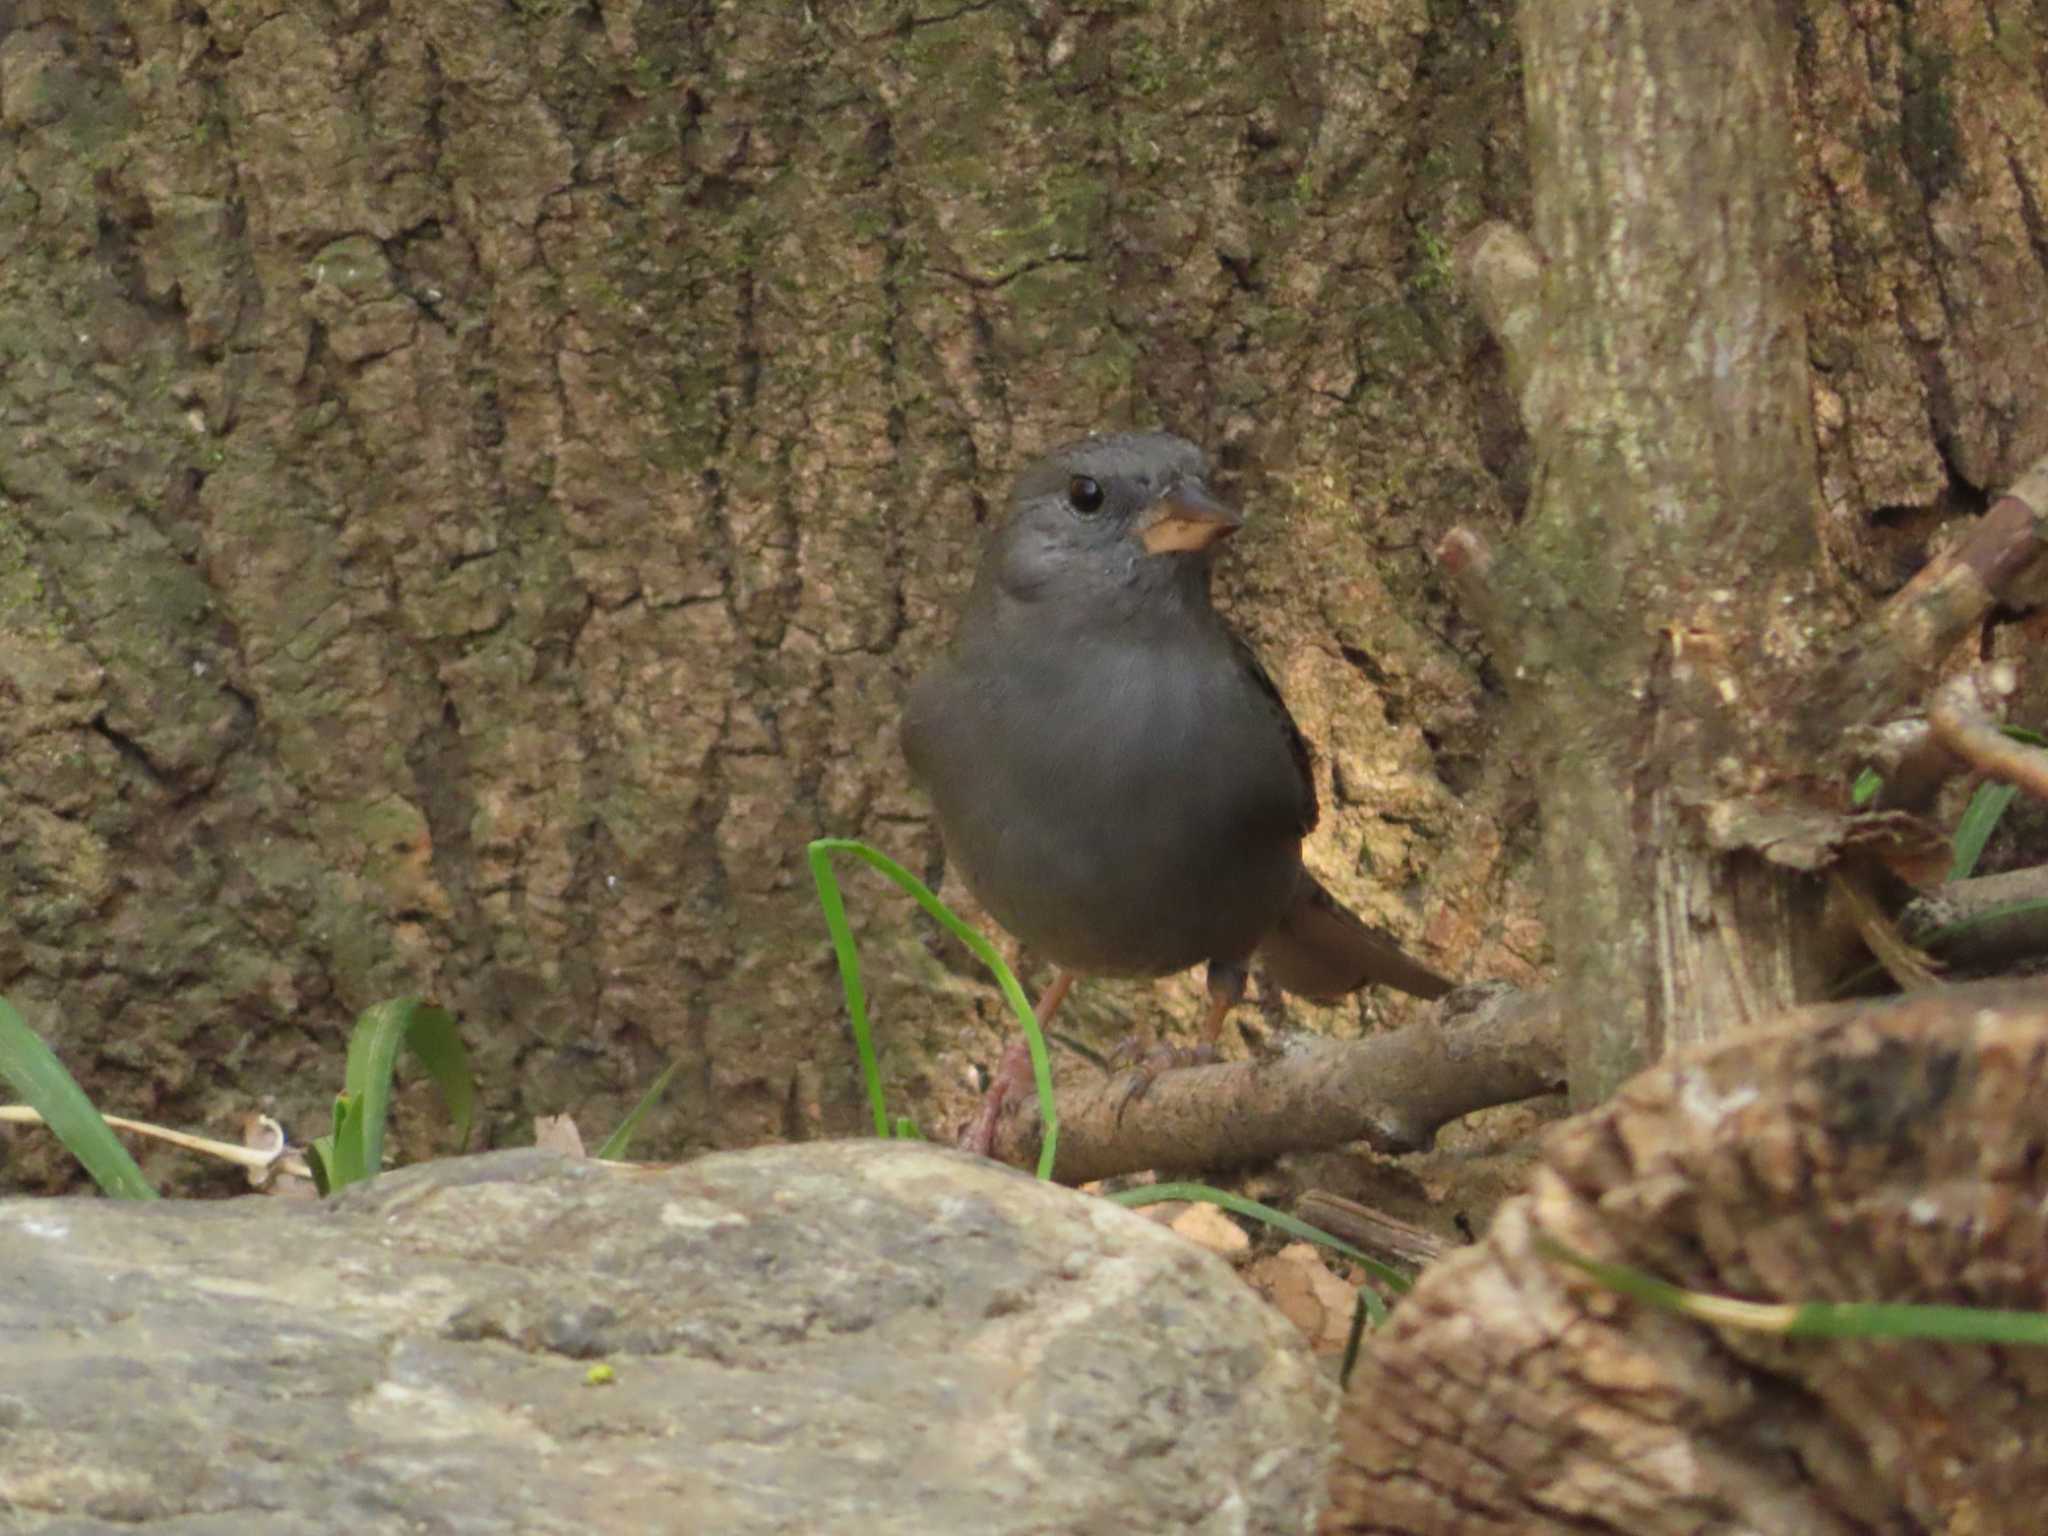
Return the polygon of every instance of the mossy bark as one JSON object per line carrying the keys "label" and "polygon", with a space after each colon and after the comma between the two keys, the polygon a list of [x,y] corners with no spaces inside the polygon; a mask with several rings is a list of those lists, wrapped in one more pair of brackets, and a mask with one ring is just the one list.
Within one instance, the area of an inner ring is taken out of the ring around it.
{"label": "mossy bark", "polygon": [[[2035,1530],[2043,1503],[2025,1351],[1760,1337],[1625,1302],[1556,1260],[1553,1243],[1743,1300],[2030,1305],[2041,1285],[2033,1220],[2047,1021],[2035,983],[1929,988],[1892,1003],[1780,1011],[1814,995],[1816,872],[1839,866],[1850,773],[1836,733],[1912,703],[1940,657],[1873,645],[1849,618],[1867,594],[1892,590],[1932,529],[2027,475],[2048,440],[2037,349],[2015,341],[2048,291],[2031,209],[2048,173],[2039,15],[2013,7],[1784,6],[1773,0],[1530,0],[1522,7],[1535,195],[1533,243],[1499,228],[1466,246],[1467,264],[1498,328],[1534,445],[1535,495],[1520,530],[1467,529],[1443,547],[1513,674],[1524,739],[1536,743],[1560,978],[1581,1021],[1573,1089],[1594,1108],[1552,1131],[1530,1192],[1507,1203],[1485,1239],[1427,1271],[1351,1380],[1326,1533]],[[2003,652],[2029,674],[2029,709],[2044,701],[2039,624],[1992,622],[1987,601],[1936,633],[1970,659]],[[1979,305],[2014,330],[1994,338],[1977,324]],[[1872,652],[1920,667],[1883,678]]]}
{"label": "mossy bark", "polygon": [[[686,1065],[639,1150],[655,1153],[860,1127],[863,1105],[802,845],[820,833],[863,835],[939,876],[938,846],[892,740],[902,685],[939,643],[1010,471],[1048,441],[1096,427],[1164,423],[1208,444],[1253,518],[1223,584],[1323,751],[1327,822],[1310,855],[1333,888],[1452,968],[1530,979],[1543,959],[1527,865],[1527,788],[1494,751],[1493,699],[1473,635],[1438,591],[1427,554],[1443,506],[1508,518],[1519,449],[1444,255],[1461,227],[1523,207],[1512,39],[1502,15],[1422,5],[910,8],[902,5],[164,4],[17,5],[0,44],[0,352],[0,688],[5,690],[0,982],[111,1108],[218,1129],[263,1106],[304,1134],[322,1124],[352,1014],[385,995],[426,992],[457,1010],[479,1062],[491,1141],[522,1141],[530,1113],[567,1110],[601,1133],[672,1056]],[[1004,1029],[994,993],[898,899],[863,877],[851,892],[898,1106],[942,1125]],[[1132,1007],[1194,1020],[1196,991],[1094,988],[1074,1018],[1113,1036]],[[48,1184],[68,1175],[48,1142],[16,1138],[11,1177]],[[424,1114],[400,1125],[402,1153],[433,1145]],[[1320,1023],[1356,1032],[1380,1010],[1352,1005]]]}
{"label": "mossy bark", "polygon": [[[2033,239],[2023,211],[2042,166],[1994,131],[1971,146],[1951,94],[1966,56],[2017,123],[2038,119],[2041,105],[2010,64],[2040,43],[2025,18],[1939,9],[1916,20],[1757,3],[1622,7],[1565,0],[1522,7],[1536,213],[1526,256],[1492,236],[1467,257],[1503,338],[1536,465],[1530,516],[1513,536],[1464,551],[1540,762],[1553,939],[1578,1022],[1572,1066],[1575,1101],[1591,1105],[1657,1057],[1818,997],[1828,980],[1814,938],[1830,854],[1786,847],[1780,818],[1847,810],[1843,741],[1815,736],[1859,591],[1895,586],[1867,505],[1843,494],[1857,467],[1921,483],[1875,492],[1924,502],[1929,517],[1982,510],[1985,490],[2016,478],[2043,443],[2043,413],[1998,375],[2019,358],[1958,311],[1939,340],[1846,325],[1844,293],[1927,285],[1972,293],[2009,317],[2041,296],[2041,263],[2013,259]],[[1837,376],[1848,371],[1897,431],[1884,449],[1847,425]],[[1919,359],[1918,430],[1884,398],[1905,352]],[[1920,250],[1889,232],[1912,223],[1970,234]],[[1883,271],[1866,267],[1879,226],[1869,204],[1890,202]],[[1942,480],[1910,467],[1931,436]],[[1887,133],[1870,117],[1887,91],[1899,114]],[[1816,99],[1842,109],[1829,118],[1801,114]],[[1851,118],[1856,154],[1837,137]]]}
{"label": "mossy bark", "polygon": [[1713,802],[1771,793],[1806,776],[1783,725],[1833,628],[1816,555],[1817,475],[1810,421],[1790,95],[1791,30],[1774,4],[1643,6],[1530,4],[1522,9],[1536,194],[1533,239],[1545,262],[1521,403],[1536,446],[1538,495],[1498,575],[1530,739],[1540,743],[1554,939],[1579,1022],[1571,1064],[1575,1102],[1594,1103],[1665,1051],[1787,1007],[1799,996],[1795,936],[1813,916],[1797,877],[1712,845],[1702,821]]}
{"label": "mossy bark", "polygon": [[[30,0],[7,11],[0,53],[0,982],[112,1108],[223,1129],[256,1106],[317,1129],[354,1011],[388,994],[428,992],[459,1011],[479,1058],[491,1140],[523,1140],[529,1113],[565,1109],[606,1128],[670,1056],[687,1064],[642,1149],[667,1152],[860,1125],[851,1053],[800,850],[816,833],[862,833],[938,875],[937,845],[891,740],[902,684],[939,642],[1010,469],[1047,440],[1096,426],[1164,423],[1206,442],[1252,517],[1222,584],[1321,751],[1326,820],[1309,853],[1325,883],[1455,974],[1533,980],[1544,966],[1528,750],[1504,739],[1501,676],[1428,554],[1448,525],[1512,526],[1533,464],[1498,350],[1452,275],[1448,252],[1486,218],[1530,225],[1520,54],[1509,7],[1370,0],[1309,6],[808,5],[320,4]],[[1823,550],[1852,581],[1882,591],[1946,511],[1967,510],[2042,449],[2040,24],[2026,6],[1943,3],[1793,11],[1791,99]],[[1004,1027],[991,993],[896,900],[864,879],[852,893],[898,1102],[942,1122]],[[1131,1008],[1196,1018],[1192,982],[1077,996],[1076,1023],[1117,1034]],[[71,1175],[47,1140],[10,1133],[9,1178],[48,1185]],[[1339,1033],[1402,1015],[1371,1001],[1317,1019]],[[400,1126],[403,1151],[432,1145],[425,1117]]]}

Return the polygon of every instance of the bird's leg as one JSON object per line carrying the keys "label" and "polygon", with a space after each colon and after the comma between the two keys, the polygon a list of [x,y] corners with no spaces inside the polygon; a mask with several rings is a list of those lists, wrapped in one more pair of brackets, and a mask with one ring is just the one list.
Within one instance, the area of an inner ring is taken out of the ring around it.
{"label": "bird's leg", "polygon": [[1222,1029],[1229,1013],[1244,998],[1248,984],[1248,972],[1243,964],[1231,965],[1211,960],[1206,973],[1206,984],[1211,1004],[1204,1021],[1199,1049],[1213,1059]]}
{"label": "bird's leg", "polygon": [[1143,1097],[1159,1074],[1172,1068],[1209,1063],[1217,1059],[1217,1042],[1230,1011],[1244,998],[1248,983],[1248,972],[1242,964],[1229,964],[1212,960],[1207,967],[1206,982],[1210,1000],[1197,1045],[1192,1048],[1152,1047],[1138,1060],[1118,1111],[1118,1119],[1133,1101]]}
{"label": "bird's leg", "polygon": [[[978,1111],[960,1136],[959,1147],[986,1157],[992,1155],[996,1129],[1005,1104],[1013,1094],[1020,1095],[1033,1080],[1028,1043],[1021,1035],[1008,1046],[995,1071]],[[1034,1015],[1042,1033],[1071,988],[1074,976],[1062,969],[1040,995],[1034,1007]]]}

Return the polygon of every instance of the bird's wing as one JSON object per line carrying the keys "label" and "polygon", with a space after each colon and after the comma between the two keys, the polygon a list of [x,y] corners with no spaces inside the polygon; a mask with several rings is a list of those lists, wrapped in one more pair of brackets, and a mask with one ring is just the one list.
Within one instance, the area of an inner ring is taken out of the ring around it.
{"label": "bird's wing", "polygon": [[1295,722],[1276,685],[1250,645],[1234,629],[1228,631],[1238,662],[1269,703],[1288,740],[1289,749],[1298,770],[1301,792],[1301,807],[1298,831],[1304,839],[1318,825],[1320,810],[1313,769],[1313,750]]}

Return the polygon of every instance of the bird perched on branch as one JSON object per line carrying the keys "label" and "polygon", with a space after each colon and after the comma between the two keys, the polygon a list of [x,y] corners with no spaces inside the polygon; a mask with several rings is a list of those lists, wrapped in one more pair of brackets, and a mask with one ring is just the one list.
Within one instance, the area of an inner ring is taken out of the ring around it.
{"label": "bird perched on branch", "polygon": [[[1447,993],[1452,983],[1340,905],[1302,864],[1301,845],[1319,817],[1309,749],[1270,676],[1210,602],[1214,551],[1243,521],[1208,491],[1202,454],[1191,442],[1161,432],[1089,437],[1053,450],[1017,479],[1008,518],[987,549],[949,651],[913,684],[902,720],[902,745],[914,776],[932,797],[948,857],[977,899],[1007,931],[1060,968],[1036,1010],[1047,1021],[1077,975],[1159,977],[1205,963],[1210,1001],[1200,1041],[1210,1051],[1230,1010],[1244,995],[1253,958],[1283,990],[1324,1002],[1377,982],[1426,999]],[[1013,1050],[991,1093],[998,1099],[1022,1076]]]}

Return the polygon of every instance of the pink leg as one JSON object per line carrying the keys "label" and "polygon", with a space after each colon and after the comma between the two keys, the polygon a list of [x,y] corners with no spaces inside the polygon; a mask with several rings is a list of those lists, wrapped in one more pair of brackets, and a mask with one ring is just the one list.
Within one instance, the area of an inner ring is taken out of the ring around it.
{"label": "pink leg", "polygon": [[[959,1139],[960,1148],[985,1156],[991,1156],[997,1127],[1003,1109],[1012,1095],[1020,1096],[1032,1081],[1028,1044],[1020,1037],[1008,1046],[996,1069],[981,1105]],[[1033,1012],[1042,1031],[1047,1025],[1072,986],[1073,976],[1061,970],[1038,999]]]}
{"label": "pink leg", "polygon": [[1242,999],[1249,985],[1246,971],[1240,966],[1226,966],[1212,961],[1206,974],[1210,1000],[1196,1047],[1185,1049],[1158,1045],[1140,1054],[1119,1107],[1118,1119],[1132,1103],[1144,1097],[1159,1073],[1177,1067],[1210,1063],[1217,1059],[1216,1047],[1229,1013]]}

